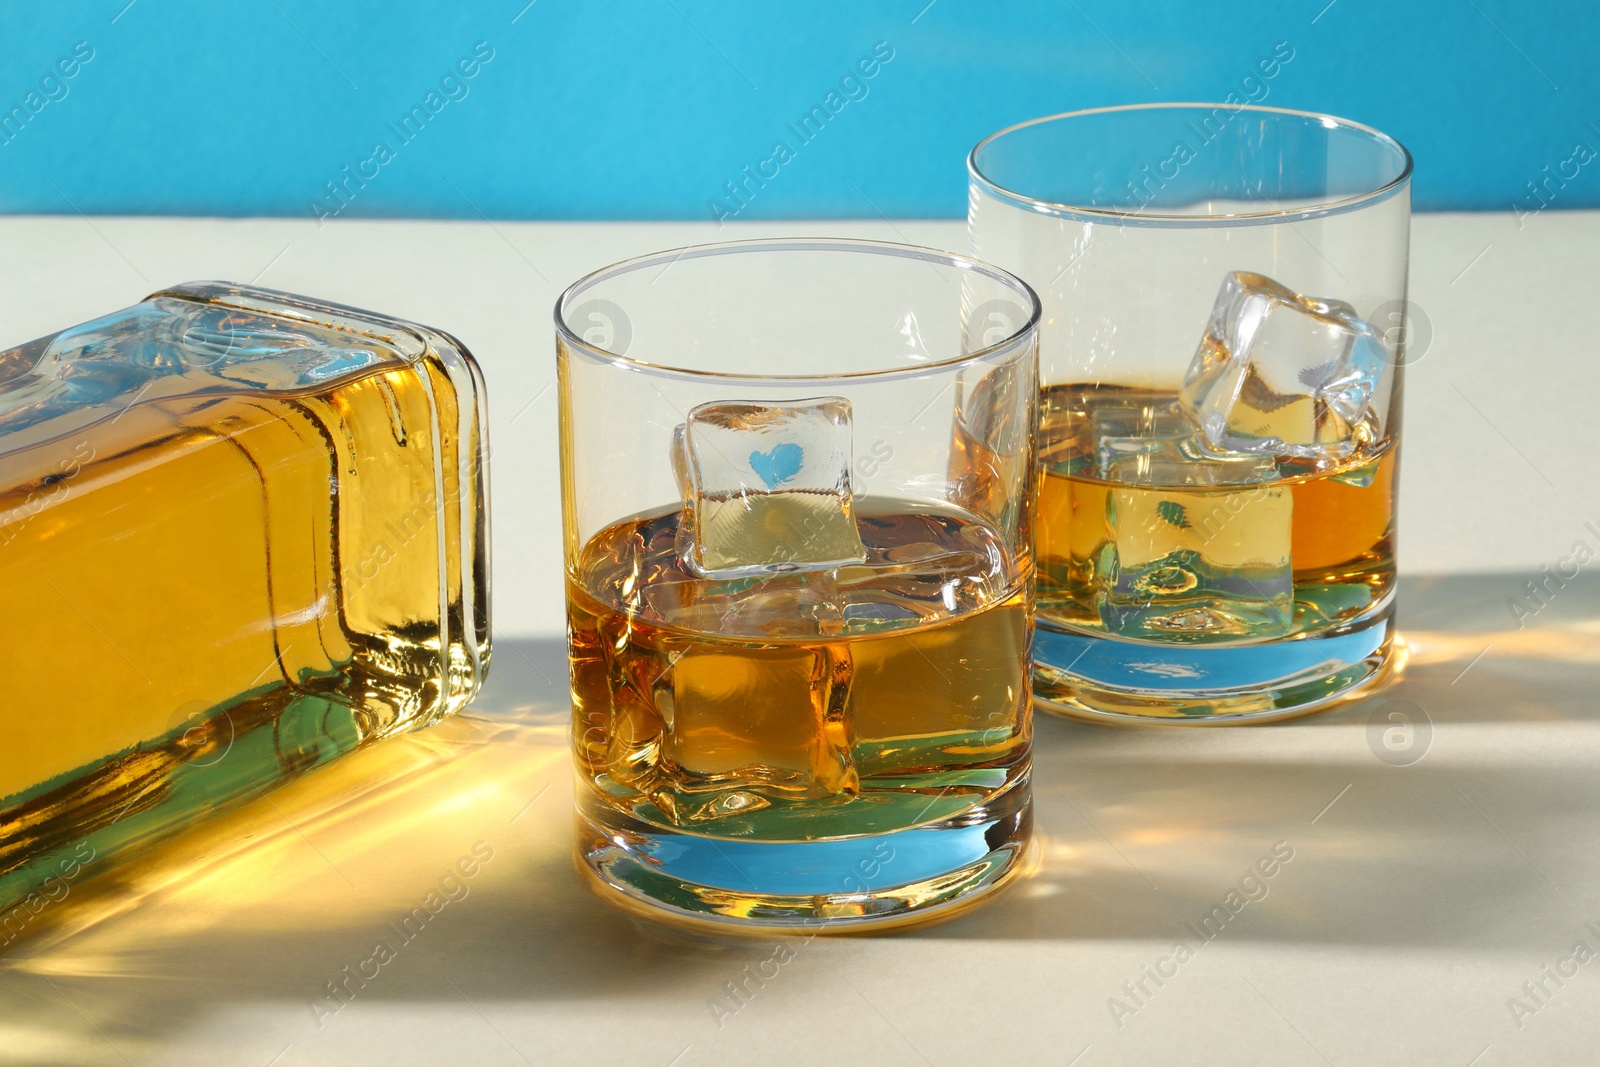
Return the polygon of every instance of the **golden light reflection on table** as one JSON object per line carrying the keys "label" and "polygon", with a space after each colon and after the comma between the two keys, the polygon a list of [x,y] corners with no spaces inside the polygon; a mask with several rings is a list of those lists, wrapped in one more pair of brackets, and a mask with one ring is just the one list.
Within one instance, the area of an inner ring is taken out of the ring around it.
{"label": "golden light reflection on table", "polygon": [[[510,927],[531,920],[554,882],[571,880],[568,734],[565,711],[551,684],[530,673],[537,691],[484,701],[488,709],[470,711],[425,732],[391,739],[259,799],[71,892],[41,912],[23,937],[0,953],[0,999],[36,1010],[0,1015],[0,1062],[121,1062],[121,1056],[160,1058],[156,1035],[184,1016],[197,998],[214,1003],[262,998],[295,1002],[304,1021],[326,1025],[356,993],[378,993],[389,966],[424,948],[433,953],[459,932],[458,914],[490,908]],[[377,944],[388,945],[389,960],[372,963]],[[82,1024],[90,1017],[106,1033],[103,1041]]]}
{"label": "golden light reflection on table", "polygon": [[49,916],[17,966],[71,974],[72,946],[88,941],[99,948],[145,949],[131,924],[111,921],[159,910],[162,936],[178,938],[245,923],[260,932],[335,930],[377,915],[408,911],[427,883],[417,879],[432,870],[445,871],[476,842],[515,833],[514,817],[537,796],[559,809],[569,802],[564,790],[567,758],[565,724],[498,723],[469,713],[423,734],[378,746],[227,815],[150,856],[77,890]]}

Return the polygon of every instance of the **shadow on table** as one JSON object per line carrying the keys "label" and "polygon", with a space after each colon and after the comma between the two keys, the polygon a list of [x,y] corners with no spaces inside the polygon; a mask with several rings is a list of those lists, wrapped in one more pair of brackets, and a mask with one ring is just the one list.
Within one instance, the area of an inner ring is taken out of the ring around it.
{"label": "shadow on table", "polygon": [[[1492,575],[1408,580],[1401,595],[1412,657],[1402,682],[1377,698],[1320,718],[1247,730],[1106,729],[1042,716],[1037,724],[1036,781],[1039,869],[982,909],[944,924],[894,936],[947,939],[1136,939],[1160,949],[1214,939],[1312,945],[1509,947],[1526,943],[1529,916],[1561,914],[1577,924],[1594,913],[1595,865],[1587,850],[1600,809],[1600,780],[1595,773],[1600,596],[1575,581],[1519,630],[1506,603],[1527,578]],[[0,999],[21,1018],[67,998],[126,1052],[153,1044],[174,1017],[249,1001],[303,1002],[308,1031],[332,1024],[351,997],[415,1000],[641,997],[668,987],[713,994],[739,965],[767,957],[772,939],[692,939],[639,925],[591,895],[572,869],[565,663],[559,640],[499,641],[492,676],[475,708],[457,721],[362,752],[176,842],[50,905],[24,937],[0,950]],[[1411,716],[1411,740],[1394,734],[1393,708]],[[1270,856],[1275,874],[1246,880]]]}

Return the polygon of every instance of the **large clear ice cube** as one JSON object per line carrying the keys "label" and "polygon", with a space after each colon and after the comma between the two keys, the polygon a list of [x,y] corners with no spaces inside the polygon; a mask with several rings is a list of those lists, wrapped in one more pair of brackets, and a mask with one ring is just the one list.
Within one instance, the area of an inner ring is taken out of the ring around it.
{"label": "large clear ice cube", "polygon": [[1143,401],[1097,405],[1086,414],[1094,443],[1093,468],[1097,479],[1136,485],[1210,488],[1266,482],[1281,476],[1273,457],[1250,452],[1220,452],[1207,442],[1193,417],[1177,401]]}
{"label": "large clear ice cube", "polygon": [[1234,641],[1284,635],[1290,631],[1294,611],[1290,535],[1291,499],[1276,456],[1214,451],[1172,391],[1122,386],[1092,390],[1056,409],[1070,413],[1069,459],[1051,468],[1068,478],[1046,478],[1047,506],[1055,516],[1054,550],[1067,565],[1047,579],[1073,587],[1074,612],[1083,610],[1113,635],[1164,641]]}
{"label": "large clear ice cube", "polygon": [[778,405],[737,401],[705,403],[690,410],[679,445],[675,434],[675,471],[688,490],[685,497],[689,543],[682,548],[686,565],[705,578],[728,579],[802,571],[827,570],[862,562],[866,556],[854,518],[850,471],[852,458],[850,401],[840,397],[822,397]]}
{"label": "large clear ice cube", "polygon": [[850,757],[851,737],[847,718],[839,712],[849,685],[849,665],[834,662],[838,654],[826,646],[798,645],[760,649],[719,650],[703,647],[686,652],[672,665],[671,724],[665,735],[662,756],[680,792],[679,815],[699,823],[768,807],[772,795],[793,799],[854,795],[860,781]]}
{"label": "large clear ice cube", "polygon": [[1139,457],[1167,456],[1175,460],[1180,459],[1183,442],[1197,435],[1198,429],[1193,420],[1175,403],[1150,401],[1141,397],[1125,403],[1108,403],[1097,405],[1087,413],[1094,444],[1094,467],[1100,479],[1111,479],[1113,466],[1126,470]]}
{"label": "large clear ice cube", "polygon": [[1320,461],[1341,461],[1383,439],[1392,388],[1394,358],[1381,331],[1358,316],[1352,306],[1342,301],[1301,296],[1264,275],[1234,271],[1224,279],[1205,333],[1180,392],[1180,401],[1199,425],[1210,449],[1221,452],[1266,454]]}
{"label": "large clear ice cube", "polygon": [[1195,420],[1177,402],[1098,406],[1089,415],[1095,445],[1094,466],[1099,479],[1145,485],[1180,486],[1222,486],[1268,481],[1278,476],[1277,465],[1268,457],[1253,453],[1220,453],[1207,444]]}
{"label": "large clear ice cube", "polygon": [[[1106,498],[1107,541],[1096,599],[1101,622],[1110,633],[1131,637],[1210,641],[1283,636],[1290,632],[1293,615],[1293,576],[1291,554],[1291,493],[1277,479],[1277,466],[1272,457],[1246,454],[1211,456],[1201,453],[1193,435],[1126,439],[1105,470],[1112,487]],[[1102,438],[1103,453],[1117,438]]]}

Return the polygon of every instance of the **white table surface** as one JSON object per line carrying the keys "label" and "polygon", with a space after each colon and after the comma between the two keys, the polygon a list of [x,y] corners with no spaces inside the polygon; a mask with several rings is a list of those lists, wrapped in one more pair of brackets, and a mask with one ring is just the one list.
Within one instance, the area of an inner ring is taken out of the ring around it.
{"label": "white table surface", "polygon": [[[726,986],[773,955],[775,937],[703,942],[638,926],[590,896],[571,871],[551,306],[560,288],[588,270],[643,252],[734,235],[841,234],[965,248],[962,223],[564,224],[0,218],[0,346],[91,318],[174,282],[212,278],[247,281],[410,317],[454,332],[476,353],[490,384],[496,655],[489,686],[465,718],[357,755],[69,895],[34,936],[0,951],[0,1064],[641,1063],[956,1063],[1002,1056],[1045,1063],[1452,1064],[1594,1062],[1600,1051],[1600,557],[1519,630],[1507,600],[1581,542],[1600,555],[1600,288],[1600,212],[1545,213],[1518,226],[1510,214],[1418,216],[1413,227],[1412,298],[1432,322],[1433,342],[1407,378],[1401,501],[1402,624],[1413,646],[1404,680],[1377,700],[1299,723],[1230,730],[1105,729],[1040,717],[1036,757],[1040,870],[986,907],[946,924],[900,935],[794,942],[795,956],[732,1012]],[[496,849],[468,889],[345,1003],[324,997],[479,839]],[[1188,932],[1280,841],[1294,856],[1211,942]],[[1396,700],[1430,722],[1423,759],[1395,767],[1374,754]],[[1183,938],[1194,952],[1172,977],[1125,992]],[[1596,956],[1557,984],[1554,974],[1581,940]]]}

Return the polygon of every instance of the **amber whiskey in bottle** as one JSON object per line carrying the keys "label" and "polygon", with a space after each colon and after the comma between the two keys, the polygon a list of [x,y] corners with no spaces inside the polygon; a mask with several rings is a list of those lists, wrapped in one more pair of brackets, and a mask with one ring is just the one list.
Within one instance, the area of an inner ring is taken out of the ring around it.
{"label": "amber whiskey in bottle", "polygon": [[99,319],[0,353],[0,834],[0,947],[17,937],[66,884],[111,865],[191,823],[385,736],[425,726],[461,708],[482,680],[489,654],[485,414],[482,378],[466,348],[446,334],[391,318],[266,290],[210,283],[178,286]]}

